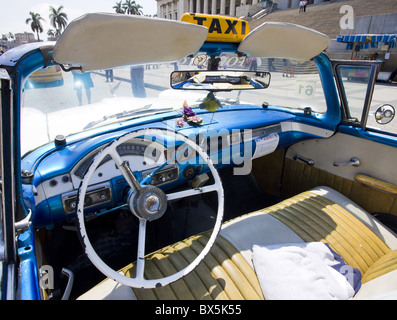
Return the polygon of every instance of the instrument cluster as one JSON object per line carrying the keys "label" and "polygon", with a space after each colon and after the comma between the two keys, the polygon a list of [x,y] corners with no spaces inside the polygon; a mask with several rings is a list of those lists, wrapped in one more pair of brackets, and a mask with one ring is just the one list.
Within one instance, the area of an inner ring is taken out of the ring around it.
{"label": "instrument cluster", "polygon": [[[51,220],[63,220],[68,218],[76,212],[78,188],[94,157],[101,151],[104,146],[102,146],[89,153],[74,166],[72,170],[68,173],[53,177],[38,184],[35,188],[34,196],[37,210],[49,211],[52,217]],[[113,207],[122,200],[122,190],[128,186],[121,172],[114,163],[109,154],[101,162],[96,169],[90,180],[85,199],[85,206],[87,209],[100,210],[104,208]],[[138,179],[142,179],[150,174],[166,161],[166,152],[164,147],[160,143],[139,139],[136,139],[120,145],[116,148],[117,152],[123,161],[127,161],[132,171],[134,172]],[[174,163],[166,166],[152,176],[151,185],[161,186],[177,180],[179,176],[178,164]],[[38,171],[40,174],[40,167]]]}

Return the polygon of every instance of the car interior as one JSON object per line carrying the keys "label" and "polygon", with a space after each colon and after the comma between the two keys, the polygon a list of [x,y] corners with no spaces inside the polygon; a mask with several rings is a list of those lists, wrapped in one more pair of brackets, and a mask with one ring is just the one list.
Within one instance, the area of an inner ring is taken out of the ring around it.
{"label": "car interior", "polygon": [[[329,42],[328,37],[313,30],[285,23],[268,23],[253,30],[238,44],[223,43],[214,54],[214,42],[205,42],[208,28],[189,23],[111,14],[88,14],[69,25],[58,42],[30,48],[28,54],[13,53],[13,63],[27,75],[46,64],[60,65],[63,69],[62,85],[52,88],[54,95],[35,97],[41,89],[24,88],[21,121],[20,189],[16,193],[20,213],[29,213],[30,224],[17,233],[21,274],[19,293],[21,299],[86,299],[180,300],[395,299],[397,295],[397,177],[393,159],[397,157],[396,133],[393,127],[395,96],[382,94],[386,90],[396,90],[395,84],[376,84],[377,62],[331,61],[324,52]],[[166,71],[168,89],[157,98],[162,103],[172,98],[171,108],[161,108],[154,102],[116,97],[125,87],[130,94],[130,83],[123,80],[133,69],[130,64],[151,65],[145,71],[146,90],[157,90],[161,71]],[[193,63],[203,52],[220,68],[230,62],[253,63],[248,57],[260,57],[261,69],[250,73],[249,90],[241,90],[241,79],[248,80],[248,75],[209,73],[205,80],[197,81],[202,66]],[[93,75],[92,104],[77,106],[72,72],[77,70]],[[121,33],[114,41],[119,53],[110,52],[89,40],[98,29],[104,27],[106,40],[111,41],[114,30]],[[102,100],[104,71],[112,67],[117,78],[111,86],[113,96]],[[71,90],[64,96],[76,100],[76,107],[69,116],[64,109],[68,99],[56,103],[60,87]],[[294,74],[284,75],[286,56],[295,61]],[[12,52],[1,56],[0,66],[18,78],[7,63]],[[71,134],[61,132],[62,123],[85,129]],[[130,55],[129,36],[143,44]],[[51,112],[43,111],[46,99],[54,106]],[[108,116],[102,116],[96,107],[103,107]],[[169,63],[179,60],[179,71]],[[165,64],[149,64],[162,58]],[[135,102],[133,113],[126,110]],[[359,80],[357,70],[365,73]],[[189,82],[198,88],[185,87]]]}

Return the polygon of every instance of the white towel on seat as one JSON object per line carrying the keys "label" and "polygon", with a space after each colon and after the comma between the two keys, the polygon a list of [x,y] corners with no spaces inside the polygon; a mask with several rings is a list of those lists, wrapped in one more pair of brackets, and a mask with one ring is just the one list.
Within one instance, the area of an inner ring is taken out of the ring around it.
{"label": "white towel on seat", "polygon": [[253,262],[265,299],[292,300],[297,300],[350,299],[354,296],[354,290],[352,286],[342,274],[331,267],[339,263],[335,259],[333,254],[327,245],[321,242],[282,244],[267,246],[253,246]]}

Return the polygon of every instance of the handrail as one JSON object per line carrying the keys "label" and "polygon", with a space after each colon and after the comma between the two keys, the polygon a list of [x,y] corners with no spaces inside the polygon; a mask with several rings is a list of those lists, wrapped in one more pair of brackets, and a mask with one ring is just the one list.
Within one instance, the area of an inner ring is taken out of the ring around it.
{"label": "handrail", "polygon": [[356,174],[354,178],[355,180],[368,186],[382,191],[390,193],[394,195],[397,195],[397,185],[390,183],[384,181],[379,179],[375,178],[362,174]]}

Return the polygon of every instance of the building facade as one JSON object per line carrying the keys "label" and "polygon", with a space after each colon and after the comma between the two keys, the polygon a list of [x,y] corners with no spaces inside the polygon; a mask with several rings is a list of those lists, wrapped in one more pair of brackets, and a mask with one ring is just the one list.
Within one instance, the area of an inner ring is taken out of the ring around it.
{"label": "building facade", "polygon": [[[157,0],[157,13],[158,17],[168,19],[179,20],[182,15],[187,12],[192,13],[217,14],[237,17],[246,16],[251,16],[267,7],[272,7],[275,9],[283,9],[298,8],[300,0]],[[308,4],[317,4],[329,1],[331,0],[308,0]]]}
{"label": "building facade", "polygon": [[31,42],[35,42],[34,34],[32,33],[25,32],[23,33],[15,33],[14,35],[14,39],[10,38],[6,40],[7,39],[0,39],[0,51],[4,51],[4,52],[14,47]]}
{"label": "building facade", "polygon": [[23,32],[25,33],[15,33],[15,42],[19,44],[23,44],[31,42],[35,42],[34,35],[33,33]]}

